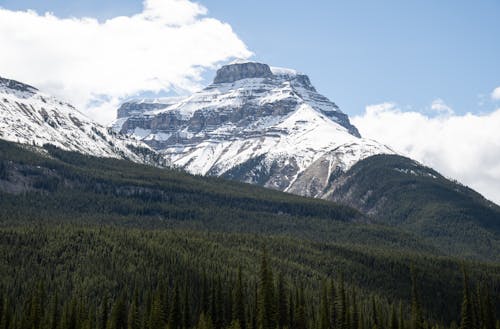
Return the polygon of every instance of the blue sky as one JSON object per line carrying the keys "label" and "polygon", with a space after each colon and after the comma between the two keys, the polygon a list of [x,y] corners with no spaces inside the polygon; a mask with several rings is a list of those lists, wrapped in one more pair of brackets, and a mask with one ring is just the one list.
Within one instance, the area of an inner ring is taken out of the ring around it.
{"label": "blue sky", "polygon": [[[351,115],[361,114],[367,105],[390,101],[398,103],[401,107],[425,112],[434,99],[441,98],[458,113],[472,112],[481,113],[493,111],[495,105],[489,96],[494,88],[500,86],[500,1],[463,1],[284,1],[280,0],[247,2],[223,0],[205,0],[199,2],[209,10],[209,16],[230,24],[239,37],[255,55],[253,59],[274,65],[294,68],[307,73],[318,90],[336,102],[346,112]],[[91,16],[102,20],[122,15],[130,15],[141,11],[143,2],[130,0],[110,1],[80,1],[0,0],[0,6],[12,10],[34,9],[40,12],[50,11],[61,17],[74,17]],[[210,71],[202,75],[208,79],[215,73]]]}

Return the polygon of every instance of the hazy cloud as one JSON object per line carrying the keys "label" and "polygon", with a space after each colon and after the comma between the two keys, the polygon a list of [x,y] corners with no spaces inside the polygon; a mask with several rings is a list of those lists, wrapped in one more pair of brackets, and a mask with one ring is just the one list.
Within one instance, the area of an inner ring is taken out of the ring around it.
{"label": "hazy cloud", "polygon": [[500,205],[500,129],[500,108],[488,114],[480,115],[468,113],[464,115],[451,114],[448,110],[443,112],[447,115],[430,116],[414,111],[403,111],[393,102],[367,106],[364,115],[354,117],[352,121],[358,128],[363,136],[377,140],[390,146],[397,151],[436,169],[446,176],[457,180],[475,189],[494,202]]}
{"label": "hazy cloud", "polygon": [[431,104],[431,109],[441,115],[446,114],[446,115],[450,115],[454,113],[453,109],[449,106],[441,99],[435,99]]}
{"label": "hazy cloud", "polygon": [[491,94],[491,98],[494,100],[500,100],[500,87],[496,87],[498,88],[495,88]]}
{"label": "hazy cloud", "polygon": [[145,0],[143,11],[135,15],[117,17],[101,22],[91,18],[59,18],[50,13],[40,14],[33,11],[13,11],[0,8],[0,43],[2,47],[0,54],[0,76],[16,79],[34,85],[42,90],[60,97],[72,103],[100,121],[105,122],[115,117],[114,107],[122,99],[145,91],[156,92],[174,90],[193,90],[199,87],[202,72],[232,58],[248,58],[252,54],[228,24],[206,16],[207,8],[187,0]]}

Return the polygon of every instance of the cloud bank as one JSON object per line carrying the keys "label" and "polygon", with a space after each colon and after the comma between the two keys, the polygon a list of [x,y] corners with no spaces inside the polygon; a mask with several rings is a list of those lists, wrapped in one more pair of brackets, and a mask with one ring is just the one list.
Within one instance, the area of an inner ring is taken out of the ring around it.
{"label": "cloud bank", "polygon": [[142,12],[131,16],[116,17],[102,22],[92,18],[59,18],[50,13],[40,14],[33,11],[12,11],[0,8],[0,76],[11,78],[33,85],[46,92],[67,100],[100,122],[108,122],[114,118],[116,106],[125,98],[142,92],[191,91],[197,88],[204,70],[213,68],[222,62],[235,58],[249,58],[252,54],[233,31],[230,25],[206,16],[207,8],[187,0],[144,0]]}
{"label": "cloud bank", "polygon": [[429,116],[418,112],[401,110],[394,102],[367,106],[364,115],[354,117],[352,121],[358,128],[363,136],[374,139],[390,146],[395,150],[437,170],[446,176],[457,180],[475,189],[489,199],[500,205],[500,109],[488,114],[478,115],[469,113],[464,115],[454,115],[445,109],[445,115]]}

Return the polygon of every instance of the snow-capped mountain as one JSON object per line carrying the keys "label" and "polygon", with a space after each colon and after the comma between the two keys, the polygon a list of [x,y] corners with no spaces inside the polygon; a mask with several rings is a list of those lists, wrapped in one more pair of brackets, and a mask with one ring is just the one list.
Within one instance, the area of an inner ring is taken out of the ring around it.
{"label": "snow-capped mountain", "polygon": [[153,163],[157,157],[156,152],[142,142],[117,133],[110,129],[96,123],[78,111],[71,105],[43,93],[31,86],[12,80],[0,78],[0,138],[5,140],[38,146],[46,144],[51,144],[65,150],[76,151],[81,153],[103,157],[123,158],[142,163]]}
{"label": "snow-capped mountain", "polygon": [[322,197],[334,179],[360,160],[375,154],[394,153],[390,148],[375,141],[362,138],[357,130],[338,106],[317,92],[306,75],[290,69],[276,68],[260,63],[240,63],[227,65],[218,70],[213,83],[204,89],[186,98],[168,98],[150,101],[142,100],[125,103],[118,111],[118,118],[113,126],[115,130],[143,141],[161,153],[170,165],[182,168],[196,174],[220,176],[307,196]]}

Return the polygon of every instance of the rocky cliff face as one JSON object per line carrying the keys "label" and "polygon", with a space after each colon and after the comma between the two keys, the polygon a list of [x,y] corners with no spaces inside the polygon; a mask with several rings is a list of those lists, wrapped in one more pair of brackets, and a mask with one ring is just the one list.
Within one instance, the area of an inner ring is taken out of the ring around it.
{"label": "rocky cliff face", "polygon": [[94,122],[78,111],[71,105],[41,92],[36,88],[14,80],[0,78],[0,138],[5,140],[38,146],[46,144],[52,144],[63,149],[96,156],[128,159],[136,162],[157,164],[160,159],[155,151],[143,143],[113,131]]}
{"label": "rocky cliff face", "polygon": [[121,116],[114,125],[115,130],[142,140],[162,154],[172,166],[181,167],[192,173],[227,177],[301,195],[320,197],[328,188],[335,177],[361,159],[378,153],[393,153],[386,146],[362,138],[356,128],[350,122],[348,116],[339,109],[337,105],[316,91],[307,76],[290,69],[276,68],[260,63],[241,63],[224,66],[218,70],[213,83],[199,92],[180,100],[167,99],[151,102],[142,100],[134,103],[134,111],[119,110]]}

